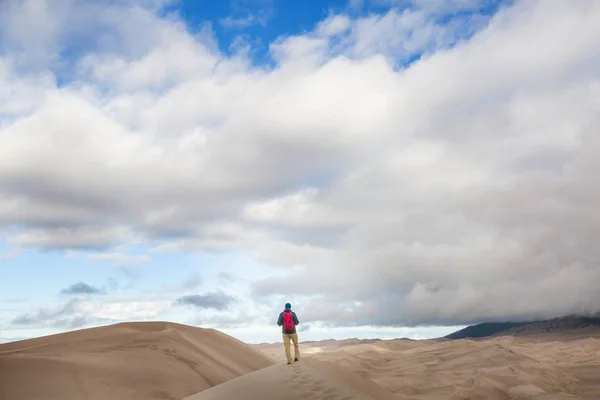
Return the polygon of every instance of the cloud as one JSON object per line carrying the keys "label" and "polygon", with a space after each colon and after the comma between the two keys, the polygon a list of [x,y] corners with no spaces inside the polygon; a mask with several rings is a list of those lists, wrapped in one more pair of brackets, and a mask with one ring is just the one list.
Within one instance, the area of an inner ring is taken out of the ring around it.
{"label": "cloud", "polygon": [[[265,320],[285,296],[302,309],[303,321],[333,325],[398,326],[429,324],[455,325],[483,320],[541,318],[574,312],[591,313],[600,310],[596,245],[599,187],[595,179],[600,150],[597,137],[600,87],[599,4],[567,1],[517,1],[491,16],[479,12],[482,3],[452,2],[470,12],[451,12],[440,1],[358,18],[332,14],[308,33],[281,37],[269,44],[272,66],[257,66],[240,54],[230,57],[217,52],[210,26],[194,37],[176,17],[157,18],[151,6],[139,7],[130,2],[99,6],[94,2],[48,2],[33,13],[17,5],[2,9],[3,51],[0,60],[0,83],[12,95],[0,98],[0,198],[0,229],[10,229],[12,243],[48,250],[77,249],[101,253],[132,242],[160,251],[232,252],[274,268],[253,283],[250,291]],[[159,315],[173,304],[145,301],[115,305],[85,305],[93,315],[131,317]],[[228,295],[218,292],[179,298],[175,304],[220,310],[232,303]],[[79,302],[74,316],[58,309],[38,312],[24,319],[71,323],[75,315],[86,318]],[[22,30],[35,17],[40,29]]]}
{"label": "cloud", "polygon": [[219,291],[200,295],[188,295],[178,298],[174,303],[174,305],[190,305],[200,309],[213,309],[221,311],[228,309],[231,304],[235,301],[234,297]]}
{"label": "cloud", "polygon": [[[595,251],[588,239],[596,229],[595,224],[584,221],[597,213],[587,199],[592,190],[587,178],[598,143],[591,133],[598,128],[598,79],[587,52],[599,53],[590,46],[600,33],[593,25],[589,12],[598,13],[600,9],[571,8],[566,2],[549,7],[539,3],[519,3],[515,8],[504,11],[468,43],[429,57],[401,74],[397,101],[406,107],[397,111],[404,122],[398,130],[397,145],[381,154],[381,159],[326,187],[306,193],[305,189],[249,207],[247,217],[271,226],[275,237],[281,239],[281,231],[297,244],[266,245],[260,258],[277,266],[288,265],[297,268],[284,278],[267,277],[254,284],[258,298],[280,294],[304,296],[305,321],[325,321],[334,325],[383,325],[456,324],[493,320],[545,318],[575,312],[591,315],[600,308],[600,298],[590,283],[600,278],[593,262]],[[555,21],[569,21],[562,32],[553,31],[552,46],[543,46]],[[579,46],[576,51],[563,36],[567,32],[578,32],[570,38]],[[541,76],[534,72],[542,61],[547,67]],[[326,230],[334,237],[314,241]],[[486,55],[490,50],[496,55],[491,59]]]}
{"label": "cloud", "polygon": [[253,25],[258,25],[265,27],[269,21],[275,14],[275,3],[271,0],[234,0],[230,2],[231,15],[228,16],[219,20],[220,25],[227,29],[239,29],[246,28]]}
{"label": "cloud", "polygon": [[223,271],[221,271],[218,275],[218,277],[219,281],[223,284],[230,284],[235,282],[239,279],[234,274]]}
{"label": "cloud", "polygon": [[320,36],[329,37],[339,35],[347,31],[350,27],[352,23],[351,19],[347,16],[343,15],[333,15],[318,25],[315,30],[316,34]]}
{"label": "cloud", "polygon": [[[366,0],[372,5],[380,7],[389,7],[414,8],[427,10],[429,12],[450,13],[477,10],[497,4],[503,1],[489,0]],[[351,0],[349,4],[353,4]]]}
{"label": "cloud", "polygon": [[97,319],[109,321],[126,321],[155,319],[165,315],[170,309],[169,299],[162,297],[133,297],[129,298],[117,298],[107,299],[103,301],[89,301],[81,305],[81,311]]}
{"label": "cloud", "polygon": [[11,322],[15,325],[25,325],[31,327],[49,326],[54,327],[74,329],[85,325],[85,317],[77,313],[78,307],[81,303],[81,300],[77,299],[73,299],[62,305],[54,309],[50,308],[40,308],[34,313],[24,314],[17,317]]}
{"label": "cloud", "polygon": [[[21,246],[38,248],[44,250],[58,250],[62,249],[87,250],[92,250],[105,249],[117,244],[121,241],[126,240],[126,234],[120,228],[104,227],[89,227],[67,228],[62,227],[47,229],[43,228],[39,229],[30,229],[20,234],[13,239],[13,242]],[[124,258],[124,256],[112,255],[105,254],[97,257],[105,257],[104,259]]]}
{"label": "cloud", "polygon": [[149,256],[141,255],[128,255],[118,252],[113,252],[109,253],[98,253],[90,254],[86,257],[93,260],[109,261],[120,265],[146,262],[150,260]]}
{"label": "cloud", "polygon": [[245,28],[253,25],[257,25],[266,26],[270,18],[272,13],[266,12],[262,12],[257,14],[248,14],[246,17],[236,18],[229,16],[221,19],[219,22],[223,27],[230,29],[236,29]]}
{"label": "cloud", "polygon": [[61,291],[62,294],[67,294],[71,295],[76,294],[104,294],[105,290],[90,285],[83,282],[77,282],[62,290]]}
{"label": "cloud", "polygon": [[93,325],[98,325],[123,321],[147,320],[161,317],[172,308],[167,298],[153,298],[133,297],[131,298],[109,298],[101,300],[95,300],[87,298],[73,298],[55,307],[47,307],[39,308],[33,312],[21,314],[12,320],[12,325],[20,328],[24,326],[31,329],[57,328],[64,329],[73,329]]}

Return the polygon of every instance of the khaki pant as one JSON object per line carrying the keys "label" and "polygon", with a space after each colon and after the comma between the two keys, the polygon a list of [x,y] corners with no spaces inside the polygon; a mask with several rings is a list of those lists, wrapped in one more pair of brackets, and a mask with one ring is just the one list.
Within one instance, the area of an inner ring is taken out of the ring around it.
{"label": "khaki pant", "polygon": [[290,340],[293,342],[294,346],[295,359],[296,358],[300,359],[300,355],[298,343],[298,337],[297,333],[293,333],[295,334],[283,334],[283,338],[285,350],[285,352],[288,363],[291,363],[292,361],[291,351],[290,346]]}

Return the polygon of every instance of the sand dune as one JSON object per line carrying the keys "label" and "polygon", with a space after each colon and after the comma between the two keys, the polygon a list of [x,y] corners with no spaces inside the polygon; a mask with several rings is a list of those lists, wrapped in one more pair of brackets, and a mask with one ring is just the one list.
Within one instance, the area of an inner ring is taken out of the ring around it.
{"label": "sand dune", "polygon": [[482,339],[361,341],[355,340],[301,343],[302,361],[286,365],[282,343],[250,346],[217,331],[170,323],[148,322],[120,324],[0,345],[0,399],[22,400],[51,399],[179,399],[195,400],[228,399],[295,400],[405,399],[416,400],[447,399],[535,400],[600,399],[600,334],[598,330],[578,330],[559,334],[545,333],[523,337],[505,336]]}
{"label": "sand dune", "polygon": [[[302,344],[302,351],[311,357],[332,362],[353,371],[391,391],[400,399],[487,399],[510,400],[523,399],[540,400],[563,399],[600,399],[600,336],[582,338],[580,331],[571,334],[530,336],[525,338],[503,337],[478,340],[460,340],[456,341],[438,340],[418,341],[398,340],[342,346],[325,343]],[[274,345],[259,345],[264,352],[278,360],[283,359],[282,351]],[[598,335],[598,331],[587,334]]]}
{"label": "sand dune", "polygon": [[230,399],[261,400],[277,400],[281,399],[292,400],[397,400],[396,396],[376,384],[349,371],[329,363],[307,358],[291,365],[281,364],[260,370],[232,380],[192,396],[183,400],[226,400]]}
{"label": "sand dune", "polygon": [[72,399],[179,399],[237,377],[274,364],[269,358],[246,345],[218,331],[197,328],[171,323],[141,322],[118,324],[0,345],[0,399],[20,400],[53,399],[67,400]]}

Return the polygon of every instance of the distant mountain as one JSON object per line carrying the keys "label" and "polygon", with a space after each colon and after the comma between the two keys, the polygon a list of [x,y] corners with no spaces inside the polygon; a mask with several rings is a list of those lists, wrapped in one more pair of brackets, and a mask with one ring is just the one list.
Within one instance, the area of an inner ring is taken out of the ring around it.
{"label": "distant mountain", "polygon": [[585,317],[572,315],[563,317],[546,320],[527,322],[503,322],[483,323],[467,327],[444,337],[447,339],[480,338],[501,335],[527,335],[576,330],[596,327],[600,330],[600,317]]}
{"label": "distant mountain", "polygon": [[492,323],[482,323],[470,326],[445,336],[446,339],[480,338],[491,336],[498,333],[504,332],[513,328],[519,327],[528,323],[504,322],[494,322]]}

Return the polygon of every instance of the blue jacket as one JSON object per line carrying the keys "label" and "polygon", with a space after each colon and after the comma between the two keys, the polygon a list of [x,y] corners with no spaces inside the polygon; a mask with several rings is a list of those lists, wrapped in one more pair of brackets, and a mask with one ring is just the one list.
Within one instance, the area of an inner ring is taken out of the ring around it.
{"label": "blue jacket", "polygon": [[[282,326],[282,333],[287,334],[295,334],[296,330],[295,326],[299,324],[299,321],[295,313],[289,309],[285,309],[284,311],[279,314],[279,317],[277,323],[280,326]],[[285,312],[291,312],[293,316],[294,325],[295,325],[293,330],[291,331],[285,331],[283,327],[283,321],[284,323],[283,314]]]}

